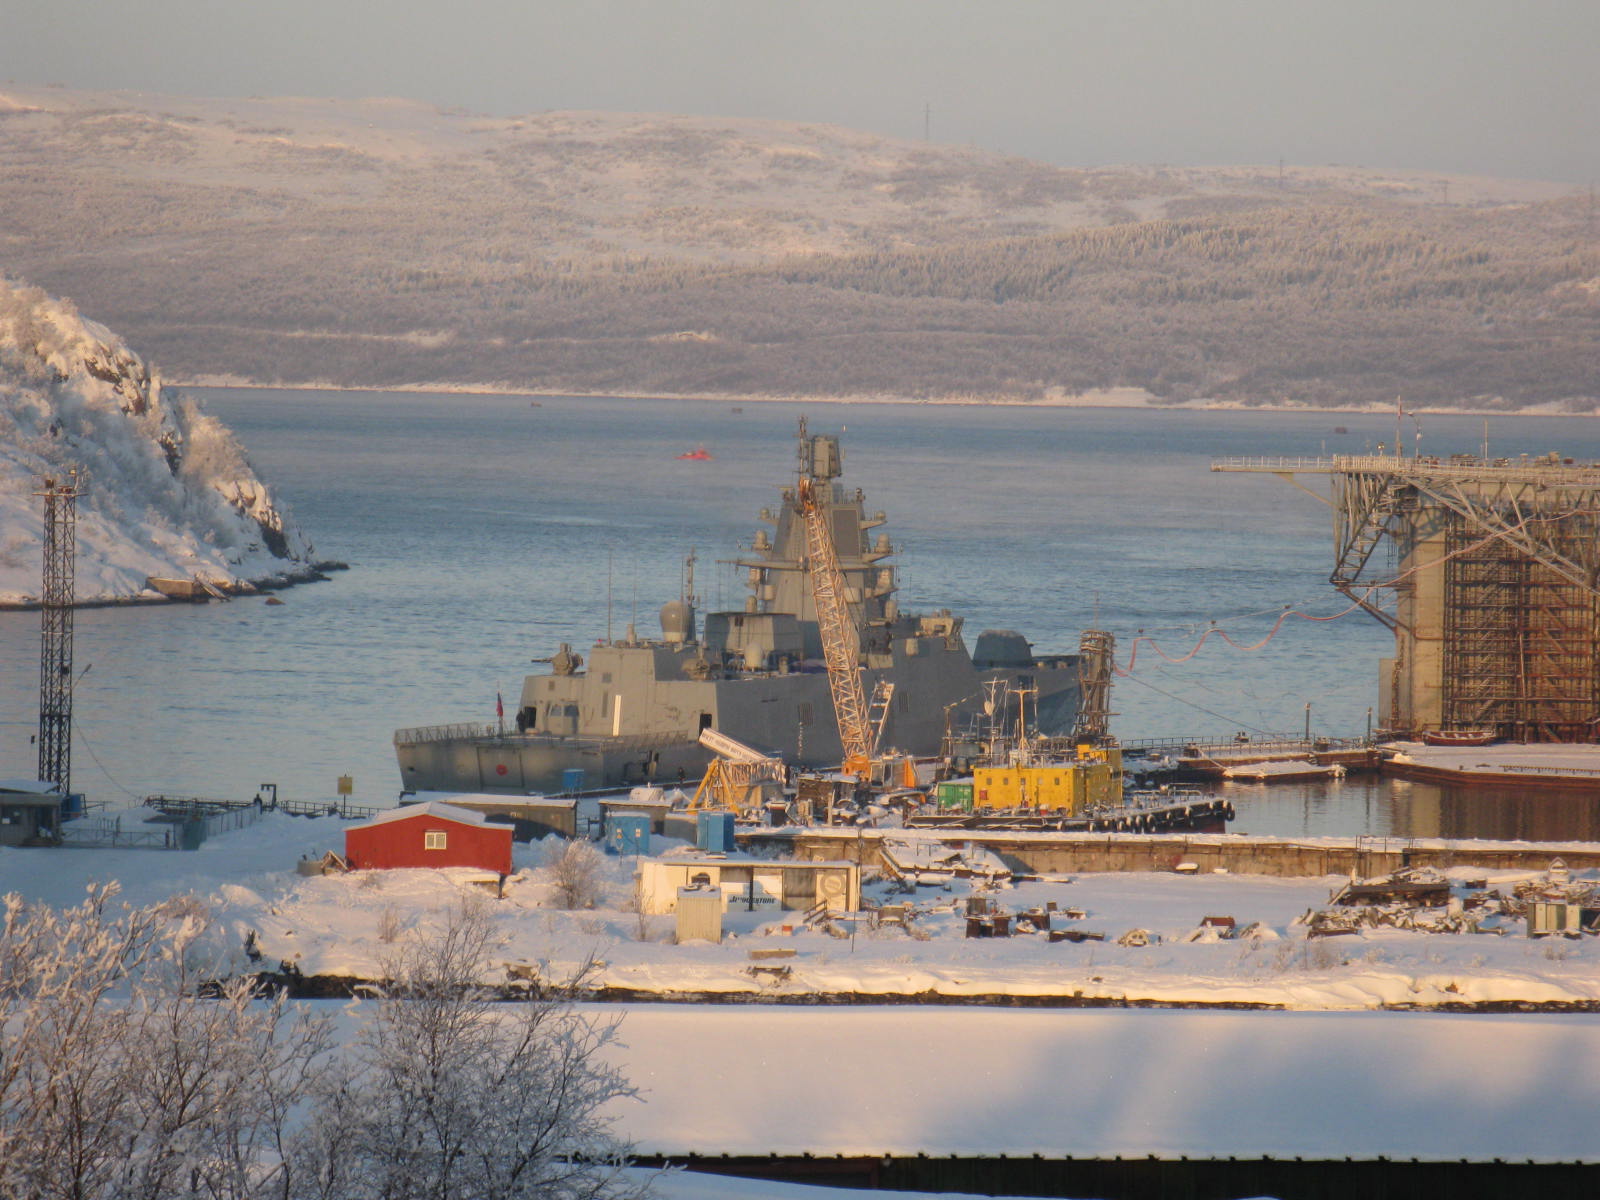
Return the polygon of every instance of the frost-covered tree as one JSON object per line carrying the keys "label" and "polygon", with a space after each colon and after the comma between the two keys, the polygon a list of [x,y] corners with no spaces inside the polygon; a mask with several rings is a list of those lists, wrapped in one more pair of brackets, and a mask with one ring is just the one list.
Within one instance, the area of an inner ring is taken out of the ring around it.
{"label": "frost-covered tree", "polygon": [[593,844],[582,838],[567,839],[551,838],[545,842],[546,863],[560,907],[568,910],[593,907],[598,900],[604,872],[605,859]]}
{"label": "frost-covered tree", "polygon": [[514,1200],[627,1200],[643,1192],[620,1175],[621,1151],[599,1110],[630,1090],[620,1073],[597,1056],[615,1029],[584,1020],[562,992],[536,989],[508,1005],[480,988],[489,934],[482,916],[464,908],[439,938],[405,943],[384,997],[362,1007],[367,1021],[349,1048],[334,1045],[332,1022],[244,979],[221,980],[206,968],[206,913],[192,900],[138,909],[116,904],[112,885],[92,887],[84,903],[63,910],[29,904],[14,894],[0,899],[0,1196],[45,1200]]}
{"label": "frost-covered tree", "polygon": [[0,1195],[79,1200],[156,1200],[195,1196],[229,1200],[283,1194],[281,1151],[296,1090],[310,1082],[327,1047],[326,1021],[289,1010],[283,997],[261,997],[251,979],[205,986],[195,969],[195,945],[204,929],[203,916],[156,907],[136,909],[114,904],[115,886],[92,887],[84,903],[64,910],[29,905],[16,895],[5,896],[0,951]]}
{"label": "frost-covered tree", "polygon": [[324,1080],[293,1159],[296,1197],[320,1200],[595,1200],[643,1195],[620,1174],[624,1150],[599,1112],[610,1100],[633,1094],[623,1075],[598,1055],[615,1034],[615,1024],[591,1022],[572,1007],[570,989],[531,989],[519,1000],[504,1003],[482,985],[491,933],[482,912],[464,904],[436,938],[408,940],[390,966],[388,983],[337,1076]]}

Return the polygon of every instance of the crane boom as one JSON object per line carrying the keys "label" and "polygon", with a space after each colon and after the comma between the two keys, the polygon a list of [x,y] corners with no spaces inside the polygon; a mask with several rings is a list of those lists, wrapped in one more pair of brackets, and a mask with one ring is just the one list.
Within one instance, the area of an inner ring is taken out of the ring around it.
{"label": "crane boom", "polygon": [[868,769],[873,738],[861,676],[859,629],[849,610],[844,576],[828,523],[826,510],[816,495],[817,480],[803,475],[796,493],[806,532],[810,579],[846,770],[862,773]]}

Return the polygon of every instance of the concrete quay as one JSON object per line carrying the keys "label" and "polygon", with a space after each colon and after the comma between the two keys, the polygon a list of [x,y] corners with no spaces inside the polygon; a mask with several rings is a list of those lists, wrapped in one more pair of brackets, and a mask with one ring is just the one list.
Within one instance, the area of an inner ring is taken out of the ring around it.
{"label": "concrete quay", "polygon": [[737,832],[741,847],[755,853],[787,855],[810,860],[848,860],[868,867],[882,864],[883,839],[920,840],[985,849],[1001,858],[1013,871],[1025,874],[1171,871],[1190,863],[1197,873],[1309,877],[1332,875],[1381,876],[1405,866],[1443,868],[1468,867],[1491,871],[1544,871],[1558,858],[1571,870],[1600,869],[1600,842],[1543,843],[1370,837],[1334,838],[1286,838],[1223,834],[1023,833],[1012,831],[961,831],[788,827]]}

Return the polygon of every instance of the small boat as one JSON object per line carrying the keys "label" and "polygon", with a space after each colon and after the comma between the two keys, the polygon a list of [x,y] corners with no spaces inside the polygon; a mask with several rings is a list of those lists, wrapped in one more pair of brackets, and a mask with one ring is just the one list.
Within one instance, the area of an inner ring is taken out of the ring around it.
{"label": "small boat", "polygon": [[1349,433],[1349,429],[1345,426],[1340,425],[1333,427],[1333,433],[1342,435]]}
{"label": "small boat", "polygon": [[1437,730],[1425,731],[1420,737],[1424,744],[1433,746],[1456,747],[1483,746],[1491,744],[1495,739],[1494,732],[1481,729],[1467,730]]}
{"label": "small boat", "polygon": [[713,456],[703,445],[699,445],[695,450],[678,455],[676,459],[686,461],[713,461]]}

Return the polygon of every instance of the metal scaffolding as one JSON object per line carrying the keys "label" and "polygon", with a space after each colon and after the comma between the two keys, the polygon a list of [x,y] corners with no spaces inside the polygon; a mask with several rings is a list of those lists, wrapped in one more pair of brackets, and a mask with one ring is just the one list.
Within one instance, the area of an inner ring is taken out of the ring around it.
{"label": "metal scaffolding", "polygon": [[1080,702],[1072,736],[1076,742],[1100,744],[1108,740],[1110,717],[1116,715],[1110,710],[1115,644],[1114,635],[1107,631],[1087,630],[1081,634],[1078,666],[1079,674]]}
{"label": "metal scaffolding", "polygon": [[[1385,727],[1398,734],[1479,730],[1513,741],[1600,741],[1600,467],[1551,455],[1538,458],[1339,456],[1327,459],[1226,459],[1213,462],[1212,470],[1272,473],[1331,505],[1334,515],[1333,586],[1394,632],[1396,656],[1383,665],[1379,704]],[[1316,474],[1331,477],[1331,497],[1306,487],[1295,477]]]}
{"label": "metal scaffolding", "polygon": [[38,779],[57,784],[63,794],[70,792],[73,659],[73,626],[76,500],[79,494],[77,471],[71,471],[64,483],[51,476],[42,479],[40,490],[33,494],[44,499],[43,565],[38,744]]}

